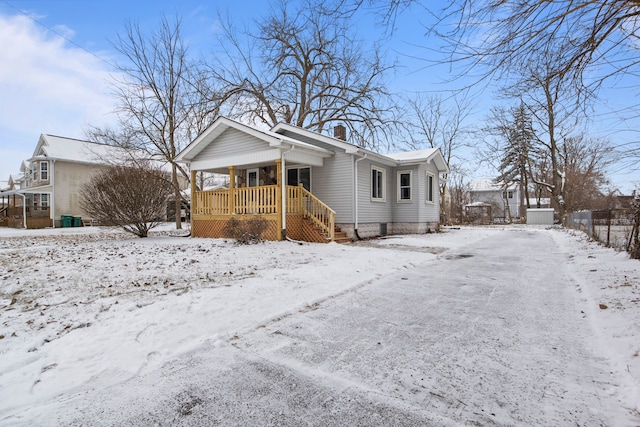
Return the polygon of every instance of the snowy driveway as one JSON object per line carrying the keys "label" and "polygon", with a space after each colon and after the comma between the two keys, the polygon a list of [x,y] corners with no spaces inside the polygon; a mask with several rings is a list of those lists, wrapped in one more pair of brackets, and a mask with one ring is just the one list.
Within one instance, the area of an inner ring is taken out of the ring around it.
{"label": "snowy driveway", "polygon": [[[212,345],[170,362],[160,368],[83,397],[76,397],[55,411],[64,425],[260,425],[264,426],[337,425],[385,426],[448,425],[551,425],[610,426],[639,425],[640,418],[629,409],[629,393],[637,393],[637,383],[628,388],[628,379],[621,378],[592,330],[591,312],[584,307],[581,295],[584,285],[566,264],[571,259],[549,231],[520,229],[494,231],[468,245],[428,256],[418,248],[398,248],[397,256],[406,257],[407,267],[245,333],[231,338],[226,346]],[[388,250],[371,247],[370,251]]]}

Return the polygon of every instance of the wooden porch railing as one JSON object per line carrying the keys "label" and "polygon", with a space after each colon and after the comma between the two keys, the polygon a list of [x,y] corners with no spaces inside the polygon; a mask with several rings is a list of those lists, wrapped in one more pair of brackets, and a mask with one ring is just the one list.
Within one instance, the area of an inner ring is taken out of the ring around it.
{"label": "wooden porch railing", "polygon": [[[245,214],[278,214],[277,185],[264,186],[204,191],[195,192],[195,201],[192,205],[193,215],[216,215]],[[301,214],[319,228],[332,242],[335,236],[335,212],[310,192],[301,186],[287,186],[286,213],[291,214]]]}
{"label": "wooden porch railing", "polygon": [[233,190],[234,198],[234,213],[241,214],[273,214],[277,213],[277,185],[271,185],[269,186],[262,186],[242,188],[236,188]]}
{"label": "wooden porch railing", "polygon": [[199,215],[228,215],[232,212],[236,214],[272,214],[277,213],[277,185],[265,186],[217,190],[196,192],[196,200],[194,214]]}
{"label": "wooden porch railing", "polygon": [[3,216],[13,217],[17,217],[22,218],[26,210],[26,216],[30,218],[33,217],[39,218],[46,217],[50,216],[50,207],[34,206],[27,206],[25,209],[21,206],[15,206],[17,207],[10,206],[12,207],[7,207],[0,211]]}
{"label": "wooden porch railing", "polygon": [[332,242],[335,237],[335,212],[328,206],[301,185],[297,186],[287,186],[287,213],[296,213],[301,214],[308,219],[326,235]]}
{"label": "wooden porch railing", "polygon": [[229,198],[229,190],[224,189],[222,190],[199,191],[194,194],[196,198],[192,203],[192,214],[199,215],[229,215],[230,211]]}

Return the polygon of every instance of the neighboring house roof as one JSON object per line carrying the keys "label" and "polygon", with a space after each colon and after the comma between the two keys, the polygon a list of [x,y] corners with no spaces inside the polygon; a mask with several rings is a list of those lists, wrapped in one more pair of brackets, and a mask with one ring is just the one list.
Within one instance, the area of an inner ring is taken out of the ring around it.
{"label": "neighboring house roof", "polygon": [[72,162],[91,164],[104,164],[128,158],[126,150],[117,147],[75,139],[46,134],[42,134],[30,160],[46,159],[61,160]]}
{"label": "neighboring house roof", "polygon": [[483,202],[478,201],[480,202],[475,202],[464,205],[466,207],[486,207],[491,206],[490,204]]}
{"label": "neighboring house roof", "polygon": [[[488,179],[475,179],[470,182],[470,191],[474,192],[491,191],[502,191],[504,188],[504,184],[496,181],[492,179]],[[518,187],[518,183],[514,183],[510,185],[509,184],[508,189],[512,190],[516,190]]]}
{"label": "neighboring house roof", "polygon": [[20,172],[23,176],[24,174],[24,173],[29,171],[29,162],[25,160],[21,161]]}

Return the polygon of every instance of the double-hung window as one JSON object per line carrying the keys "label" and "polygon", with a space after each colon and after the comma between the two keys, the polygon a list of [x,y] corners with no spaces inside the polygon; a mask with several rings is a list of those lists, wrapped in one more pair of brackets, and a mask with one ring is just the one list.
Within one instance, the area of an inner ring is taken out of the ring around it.
{"label": "double-hung window", "polygon": [[385,201],[385,170],[374,166],[372,166],[371,171],[371,197],[373,201]]}
{"label": "double-hung window", "polygon": [[434,201],[434,175],[427,173],[426,178],[426,202],[429,203],[433,203]]}
{"label": "double-hung window", "polygon": [[399,202],[406,201],[411,201],[411,195],[412,191],[411,186],[412,185],[411,181],[412,175],[411,171],[400,171],[397,173],[398,191],[398,195],[397,199]]}
{"label": "double-hung window", "polygon": [[48,162],[40,162],[40,180],[48,180]]}

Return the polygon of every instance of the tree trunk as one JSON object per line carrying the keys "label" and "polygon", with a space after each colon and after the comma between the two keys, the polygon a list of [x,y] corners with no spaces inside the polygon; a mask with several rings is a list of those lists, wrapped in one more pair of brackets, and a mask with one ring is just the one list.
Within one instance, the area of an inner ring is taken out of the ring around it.
{"label": "tree trunk", "polygon": [[632,259],[640,259],[640,195],[635,197],[634,204],[635,211],[634,209],[633,225],[629,240],[627,247],[627,251]]}
{"label": "tree trunk", "polygon": [[447,188],[446,182],[442,185],[440,193],[440,221],[442,225],[450,225],[449,222],[449,215],[447,214],[446,197],[446,186]]}

